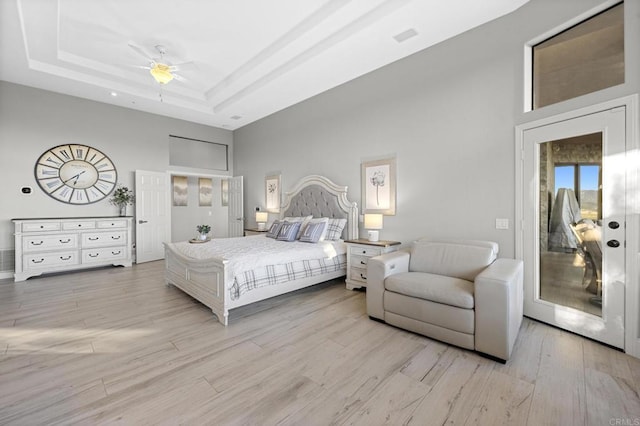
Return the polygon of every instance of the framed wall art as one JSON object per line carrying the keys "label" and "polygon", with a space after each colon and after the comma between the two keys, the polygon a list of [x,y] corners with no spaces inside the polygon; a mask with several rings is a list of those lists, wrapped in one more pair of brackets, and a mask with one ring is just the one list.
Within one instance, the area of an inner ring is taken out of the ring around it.
{"label": "framed wall art", "polygon": [[378,160],[363,162],[361,166],[361,176],[363,213],[379,213],[385,215],[396,215],[396,158],[389,158]]}
{"label": "framed wall art", "polygon": [[199,206],[212,206],[213,190],[212,178],[199,178],[198,182],[199,192]]}
{"label": "framed wall art", "polygon": [[221,179],[221,206],[228,206],[229,204],[229,183],[228,179]]}
{"label": "framed wall art", "polygon": [[280,179],[280,175],[270,175],[265,178],[265,202],[267,212],[278,213],[280,212],[280,200],[281,196]]}
{"label": "framed wall art", "polygon": [[173,196],[173,206],[188,206],[188,178],[185,176],[172,176]]}

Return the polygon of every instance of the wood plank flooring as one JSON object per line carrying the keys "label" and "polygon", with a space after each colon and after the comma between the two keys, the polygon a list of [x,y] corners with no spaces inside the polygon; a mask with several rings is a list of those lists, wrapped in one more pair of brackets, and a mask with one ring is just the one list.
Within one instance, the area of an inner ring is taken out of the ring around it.
{"label": "wood plank flooring", "polygon": [[524,321],[512,358],[505,366],[464,350],[367,319],[364,292],[346,290],[343,281],[334,281],[232,311],[228,328],[219,324],[209,310],[175,288],[164,285],[162,261],[125,268],[110,268],[29,279],[25,282],[0,281],[0,425],[104,424],[319,425],[430,425],[435,424],[528,425],[623,425],[640,423],[640,361],[602,345],[531,320]]}

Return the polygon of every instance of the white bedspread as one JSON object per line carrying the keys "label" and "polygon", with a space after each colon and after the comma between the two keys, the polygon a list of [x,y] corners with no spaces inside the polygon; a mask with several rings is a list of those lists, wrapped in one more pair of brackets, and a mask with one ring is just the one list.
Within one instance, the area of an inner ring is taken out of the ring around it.
{"label": "white bedspread", "polygon": [[[225,260],[227,264],[226,268],[232,277],[249,270],[267,266],[311,259],[320,259],[325,258],[330,259],[338,255],[346,253],[345,244],[341,241],[323,241],[315,244],[296,241],[292,242],[280,241],[261,235],[244,237],[214,239],[206,243],[198,244],[193,244],[186,241],[173,243],[174,247],[183,255],[200,260],[212,258],[219,258]],[[226,286],[233,286],[233,279]]]}

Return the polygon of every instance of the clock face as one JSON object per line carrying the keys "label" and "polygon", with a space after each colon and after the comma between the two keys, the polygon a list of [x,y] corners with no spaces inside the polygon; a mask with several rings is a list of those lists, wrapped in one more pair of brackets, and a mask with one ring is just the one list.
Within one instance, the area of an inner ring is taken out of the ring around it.
{"label": "clock face", "polygon": [[35,166],[35,176],[38,183],[45,193],[62,202],[72,204],[90,204],[101,200],[108,196],[116,186],[117,178],[117,172],[114,165],[108,157],[97,149],[84,145],[71,144],[61,145],[50,149],[41,155]]}

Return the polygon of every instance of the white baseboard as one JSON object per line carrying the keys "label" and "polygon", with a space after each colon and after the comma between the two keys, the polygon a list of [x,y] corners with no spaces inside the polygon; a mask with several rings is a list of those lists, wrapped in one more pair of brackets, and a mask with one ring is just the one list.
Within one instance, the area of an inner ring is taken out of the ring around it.
{"label": "white baseboard", "polygon": [[14,278],[14,274],[13,271],[0,271],[0,279]]}

